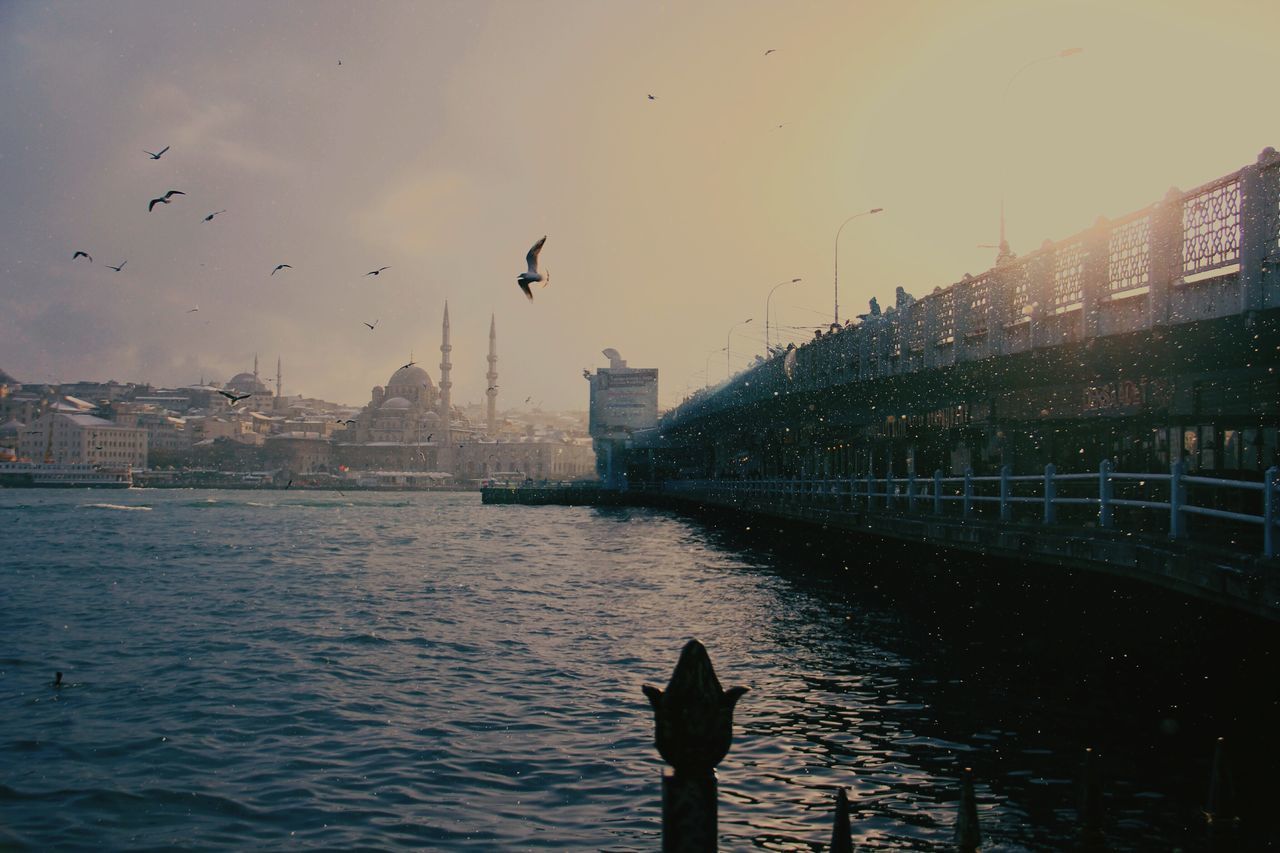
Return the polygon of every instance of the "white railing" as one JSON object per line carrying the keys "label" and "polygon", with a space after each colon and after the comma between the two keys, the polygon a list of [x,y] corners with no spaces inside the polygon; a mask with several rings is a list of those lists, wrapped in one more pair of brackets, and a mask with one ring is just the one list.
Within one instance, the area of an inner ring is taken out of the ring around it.
{"label": "white railing", "polygon": [[[1053,464],[1046,465],[1043,475],[1012,475],[1007,465],[996,476],[975,476],[970,469],[961,476],[944,477],[938,470],[927,480],[910,473],[905,477],[853,477],[837,479],[679,480],[663,482],[661,490],[673,493],[694,493],[735,503],[744,498],[806,504],[825,503],[839,509],[864,511],[899,510],[943,515],[949,505],[959,504],[962,518],[974,518],[983,505],[997,508],[999,521],[1012,521],[1016,509],[1039,505],[1038,517],[1043,524],[1056,524],[1060,507],[1082,506],[1092,508],[1098,528],[1125,531],[1129,525],[1116,523],[1116,508],[1144,510],[1167,516],[1167,535],[1174,540],[1188,538],[1187,518],[1194,515],[1261,527],[1261,553],[1268,558],[1276,557],[1277,493],[1280,489],[1280,469],[1273,466],[1266,471],[1261,482],[1234,480],[1188,475],[1182,463],[1173,464],[1168,474],[1113,472],[1110,460],[1104,460],[1096,473],[1058,474]],[[1250,496],[1260,493],[1260,512],[1239,511],[1241,503],[1257,503]],[[1144,523],[1136,532],[1149,533],[1152,527]],[[1188,495],[1194,488],[1196,501]]]}

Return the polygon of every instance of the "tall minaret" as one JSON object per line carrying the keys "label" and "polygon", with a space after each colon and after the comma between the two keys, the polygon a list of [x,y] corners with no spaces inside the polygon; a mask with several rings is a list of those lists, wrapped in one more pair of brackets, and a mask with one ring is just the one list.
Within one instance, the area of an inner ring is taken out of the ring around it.
{"label": "tall minaret", "polygon": [[254,377],[257,379],[259,375],[258,355],[255,351],[254,359],[253,372]]}
{"label": "tall minaret", "polygon": [[446,448],[450,446],[450,420],[451,406],[450,393],[451,387],[450,372],[451,368],[450,357],[451,349],[448,304],[445,302],[442,327],[442,342],[440,348],[442,355],[440,366],[440,380],[439,384],[440,392],[439,402],[440,410],[441,445]]}
{"label": "tall minaret", "polygon": [[496,436],[496,401],[498,393],[497,381],[498,377],[496,367],[498,359],[496,347],[496,326],[494,317],[491,313],[491,325],[489,333],[489,352],[487,358],[489,368],[486,374],[487,384],[486,394],[487,398],[487,431],[490,437]]}
{"label": "tall minaret", "polygon": [[278,400],[282,395],[282,361],[280,356],[278,356],[277,364],[276,385],[276,393],[275,395]]}

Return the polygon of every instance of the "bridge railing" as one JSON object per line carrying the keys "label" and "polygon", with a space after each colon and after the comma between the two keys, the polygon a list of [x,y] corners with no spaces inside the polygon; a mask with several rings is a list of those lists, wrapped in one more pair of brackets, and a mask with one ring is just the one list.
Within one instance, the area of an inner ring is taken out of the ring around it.
{"label": "bridge railing", "polygon": [[[939,470],[926,479],[909,472],[905,477],[800,478],[745,480],[675,480],[662,483],[663,491],[741,505],[747,498],[758,504],[800,505],[868,514],[906,512],[1025,522],[1034,519],[1047,526],[1075,520],[1102,529],[1141,534],[1156,532],[1162,522],[1167,537],[1223,544],[1272,558],[1276,557],[1277,505],[1280,500],[1280,468],[1268,468],[1261,482],[1188,475],[1181,461],[1172,465],[1169,474],[1118,472],[1104,459],[1096,473],[1059,474],[1051,463],[1041,475],[1012,475],[1006,465],[998,475],[975,476],[970,469],[961,475],[944,477]],[[1209,519],[1207,523],[1188,524],[1190,517]]]}

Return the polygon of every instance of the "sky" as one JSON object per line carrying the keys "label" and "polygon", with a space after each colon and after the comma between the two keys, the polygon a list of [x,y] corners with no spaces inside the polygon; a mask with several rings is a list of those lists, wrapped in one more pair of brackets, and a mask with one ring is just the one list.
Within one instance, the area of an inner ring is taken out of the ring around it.
{"label": "sky", "polygon": [[[548,409],[585,409],[582,368],[606,364],[600,350],[615,347],[632,366],[658,368],[664,406],[763,352],[766,294],[784,280],[772,301],[775,340],[803,339],[833,318],[835,233],[848,216],[880,206],[885,212],[851,221],[838,241],[840,319],[890,301],[897,284],[919,296],[992,265],[1003,196],[1011,248],[1020,253],[1156,201],[1172,186],[1188,189],[1253,162],[1264,146],[1280,146],[1280,110],[1274,109],[1274,33],[1280,30],[1280,4],[1264,2],[977,0],[973,2],[502,2],[7,2],[0,10],[0,369],[30,383],[114,379],[172,385],[227,379],[261,357],[264,375],[282,358],[285,392],[359,404],[412,355],[438,380],[441,310],[450,303],[455,403],[483,400],[490,315],[498,325],[500,407],[530,399]],[[553,278],[529,303],[514,283],[531,243],[546,234],[541,261]],[[148,213],[146,202],[172,188],[186,193]]]}

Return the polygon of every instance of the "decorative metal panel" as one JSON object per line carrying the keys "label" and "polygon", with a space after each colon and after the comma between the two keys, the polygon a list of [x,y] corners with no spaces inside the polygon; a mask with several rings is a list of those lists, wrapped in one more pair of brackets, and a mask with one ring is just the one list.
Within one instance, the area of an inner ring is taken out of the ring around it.
{"label": "decorative metal panel", "polygon": [[1280,256],[1280,165],[1274,165],[1263,170],[1261,174],[1265,197],[1267,201],[1264,206],[1265,216],[1265,225],[1264,252],[1269,256],[1273,257]]}
{"label": "decorative metal panel", "polygon": [[955,329],[955,285],[932,297],[936,312],[936,333],[935,344],[941,345],[948,344],[954,341]]}
{"label": "decorative metal panel", "polygon": [[909,314],[905,319],[908,324],[908,349],[913,353],[923,348],[925,340],[926,303],[920,300],[905,311]]}
{"label": "decorative metal panel", "polygon": [[979,325],[985,325],[985,317],[990,304],[990,291],[991,280],[989,276],[982,276],[973,280],[969,283],[967,293],[968,309],[971,317],[983,318]]}
{"label": "decorative metal panel", "polygon": [[1031,299],[1031,281],[1029,265],[1025,262],[1015,265],[1008,266],[1000,271],[1006,282],[1006,292],[1009,296],[1010,302],[1010,311],[1007,322],[1015,322],[1029,315]]}
{"label": "decorative metal panel", "polygon": [[1151,231],[1151,220],[1149,215],[1111,229],[1108,245],[1108,277],[1106,293],[1113,294],[1136,289],[1149,285],[1149,274]]}
{"label": "decorative metal panel", "polygon": [[1080,304],[1082,300],[1084,263],[1088,253],[1083,241],[1079,240],[1059,246],[1053,252],[1053,310],[1059,312],[1068,310]]}
{"label": "decorative metal panel", "polygon": [[1239,260],[1240,234],[1240,183],[1237,177],[1206,189],[1184,199],[1182,221],[1182,274],[1187,276],[1235,263]]}

